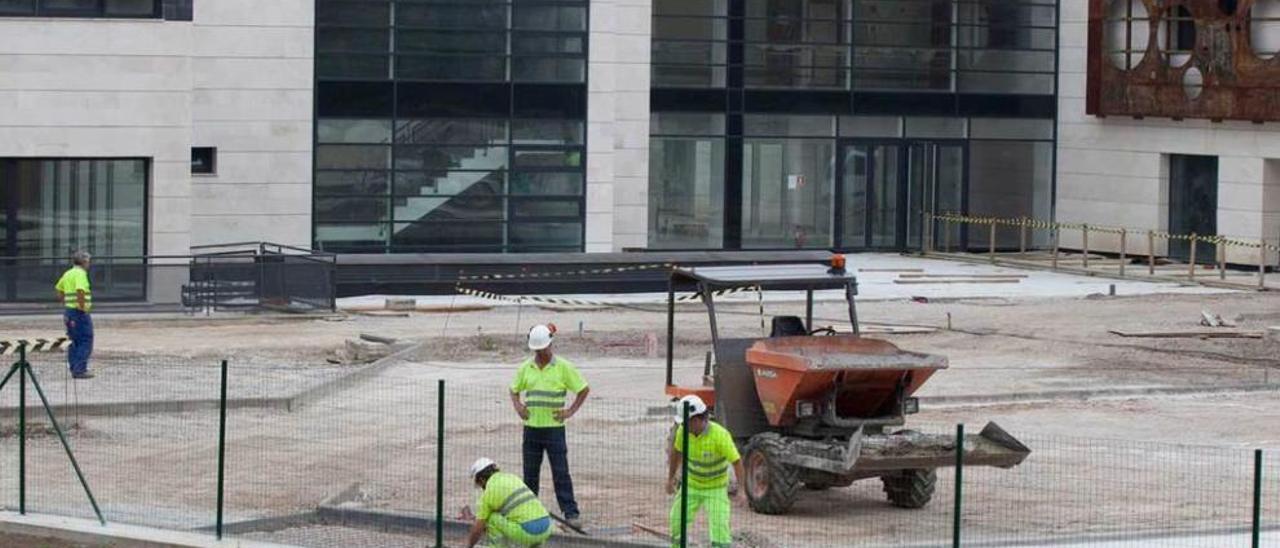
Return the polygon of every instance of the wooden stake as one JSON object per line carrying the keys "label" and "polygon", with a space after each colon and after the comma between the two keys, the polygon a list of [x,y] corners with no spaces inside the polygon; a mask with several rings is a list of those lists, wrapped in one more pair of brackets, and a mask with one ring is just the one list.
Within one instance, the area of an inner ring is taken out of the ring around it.
{"label": "wooden stake", "polygon": [[996,233],[996,220],[992,218],[989,229],[989,259],[993,265],[996,261],[995,249],[996,247],[995,241]]}
{"label": "wooden stake", "polygon": [[1052,270],[1058,270],[1060,235],[1059,226],[1055,223],[1051,228],[1052,234]]}
{"label": "wooden stake", "polygon": [[1154,277],[1155,271],[1155,253],[1154,249],[1155,241],[1155,230],[1148,230],[1148,255],[1149,275]]}
{"label": "wooden stake", "polygon": [[1122,279],[1125,275],[1127,248],[1127,229],[1122,228],[1120,232],[1120,255],[1119,274]]}
{"label": "wooden stake", "polygon": [[1258,282],[1260,290],[1265,289],[1265,272],[1267,252],[1267,244],[1265,239],[1260,240],[1258,270]]}
{"label": "wooden stake", "polygon": [[1020,219],[1020,234],[1019,255],[1026,255],[1027,245],[1027,236],[1028,220],[1025,216]]}
{"label": "wooden stake", "polygon": [[1197,256],[1198,238],[1197,234],[1193,232],[1190,236],[1190,249],[1189,272],[1189,279],[1194,280],[1195,278],[1195,271]]}
{"label": "wooden stake", "polygon": [[1218,266],[1219,276],[1220,280],[1225,280],[1226,276],[1225,269],[1226,247],[1220,238],[1216,244],[1217,268]]}
{"label": "wooden stake", "polygon": [[1083,268],[1087,269],[1089,265],[1089,247],[1088,240],[1089,232],[1087,224],[1081,224],[1082,234],[1082,247],[1083,255],[1082,264]]}

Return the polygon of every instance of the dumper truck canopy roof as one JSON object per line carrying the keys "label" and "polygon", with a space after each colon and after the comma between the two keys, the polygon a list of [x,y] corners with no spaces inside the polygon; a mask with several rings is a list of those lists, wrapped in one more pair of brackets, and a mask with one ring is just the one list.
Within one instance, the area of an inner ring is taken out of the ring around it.
{"label": "dumper truck canopy roof", "polygon": [[678,289],[688,289],[699,284],[716,287],[727,287],[758,286],[764,289],[775,290],[842,289],[857,281],[855,277],[849,270],[839,273],[831,273],[829,265],[814,263],[794,264],[697,267],[678,267],[672,270],[672,281]]}

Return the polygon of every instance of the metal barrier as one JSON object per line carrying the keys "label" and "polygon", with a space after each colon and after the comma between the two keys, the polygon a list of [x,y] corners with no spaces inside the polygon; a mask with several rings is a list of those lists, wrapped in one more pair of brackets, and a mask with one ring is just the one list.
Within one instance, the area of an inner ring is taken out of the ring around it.
{"label": "metal barrier", "polygon": [[[1029,240],[1037,231],[1047,237],[1051,269],[1060,270],[1065,259],[1061,241],[1064,232],[1078,234],[1078,257],[1071,258],[1080,262],[1081,269],[1089,270],[1107,261],[1094,257],[1094,253],[1102,252],[1103,246],[1094,245],[1101,234],[1114,242],[1105,248],[1119,259],[1114,263],[1119,277],[1133,276],[1132,268],[1139,260],[1146,264],[1147,277],[1157,277],[1157,270],[1167,274],[1166,264],[1171,256],[1169,251],[1174,243],[1185,242],[1187,249],[1185,260],[1185,275],[1167,275],[1162,277],[1204,282],[1207,278],[1197,270],[1204,265],[1213,266],[1219,282],[1226,282],[1229,265],[1241,270],[1256,268],[1256,288],[1266,289],[1267,270],[1276,266],[1271,254],[1280,253],[1280,247],[1265,240],[1254,241],[1218,235],[1177,234],[1155,229],[1146,230],[1082,223],[1062,223],[1024,217],[1008,218],[925,213],[926,237],[922,246],[925,253],[972,253],[975,246],[971,236],[973,232],[980,232],[986,237],[982,248],[990,263],[1011,262],[1027,258],[1040,251]],[[1001,236],[1007,236],[1009,231],[1016,231],[1018,244],[1015,255],[1011,249],[997,245]],[[971,235],[964,249],[955,248],[949,236],[957,231]],[[1135,249],[1132,243],[1135,238],[1147,245]],[[936,236],[939,232],[944,235],[941,247],[937,245]]]}

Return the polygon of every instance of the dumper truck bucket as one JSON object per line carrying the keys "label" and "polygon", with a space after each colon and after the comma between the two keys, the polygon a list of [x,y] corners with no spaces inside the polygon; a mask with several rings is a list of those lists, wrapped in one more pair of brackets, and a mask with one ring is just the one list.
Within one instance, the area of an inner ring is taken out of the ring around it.
{"label": "dumper truck bucket", "polygon": [[851,335],[833,336],[804,336],[771,338],[757,341],[746,351],[746,361],[753,371],[757,392],[770,425],[776,427],[790,427],[803,417],[801,409],[821,407],[829,416],[828,422],[855,425],[860,421],[871,420],[894,414],[892,410],[900,399],[915,393],[936,371],[947,367],[946,357],[905,351],[886,341]]}
{"label": "dumper truck bucket", "polygon": [[[870,477],[897,470],[946,468],[956,465],[956,437],[951,434],[927,434],[911,431],[888,434],[864,434],[860,431],[852,436],[846,445],[833,451],[832,445],[819,441],[791,438],[786,441],[787,449],[784,460],[793,465],[847,477]],[[1008,468],[1020,465],[1032,451],[992,421],[979,434],[967,434],[964,439],[963,462],[965,466],[985,466]]]}

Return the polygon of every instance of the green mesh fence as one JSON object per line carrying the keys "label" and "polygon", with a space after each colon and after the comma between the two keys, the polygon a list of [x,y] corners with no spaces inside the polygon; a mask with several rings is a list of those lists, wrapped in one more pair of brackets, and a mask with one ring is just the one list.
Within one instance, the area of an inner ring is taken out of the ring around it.
{"label": "green mesh fence", "polygon": [[[278,359],[229,364],[224,513],[227,536],[312,546],[434,546],[438,484],[443,487],[444,545],[460,546],[465,533],[464,506],[474,507],[478,493],[467,472],[477,457],[493,458],[503,470],[523,476],[525,433],[506,390],[514,366],[470,367],[458,371],[393,359],[358,366],[319,366],[301,356],[296,363]],[[1012,431],[1033,453],[1013,469],[966,466],[960,495],[962,544],[976,546],[1031,546],[1054,542],[1109,546],[1249,546],[1253,527],[1254,454],[1252,449],[1029,435]],[[95,358],[96,380],[71,382],[61,354],[36,354],[30,360],[107,520],[214,534],[218,485],[220,363],[216,359],[103,354]],[[586,537],[561,529],[551,545],[659,546],[668,544],[673,496],[665,493],[666,461],[673,434],[673,407],[657,390],[645,385],[626,398],[592,396],[566,427],[567,457]],[[735,547],[946,546],[953,542],[957,495],[955,468],[938,468],[928,504],[916,510],[891,506],[879,477],[866,477],[846,486],[804,485],[786,515],[763,515],[737,504],[731,509]],[[26,511],[89,518],[94,514],[33,391],[28,389]],[[0,394],[0,498],[8,510],[18,509],[17,385],[10,384]],[[1280,454],[1265,452],[1260,513],[1261,546],[1280,546]],[[539,499],[553,514],[562,515],[548,458],[539,469]],[[689,525],[690,546],[709,546],[706,516],[700,513]],[[909,423],[909,428],[927,434],[954,434],[955,424]],[[444,431],[438,431],[438,382],[445,378]],[[982,424],[969,424],[968,433],[977,434]],[[437,461],[443,435],[443,462]]]}

